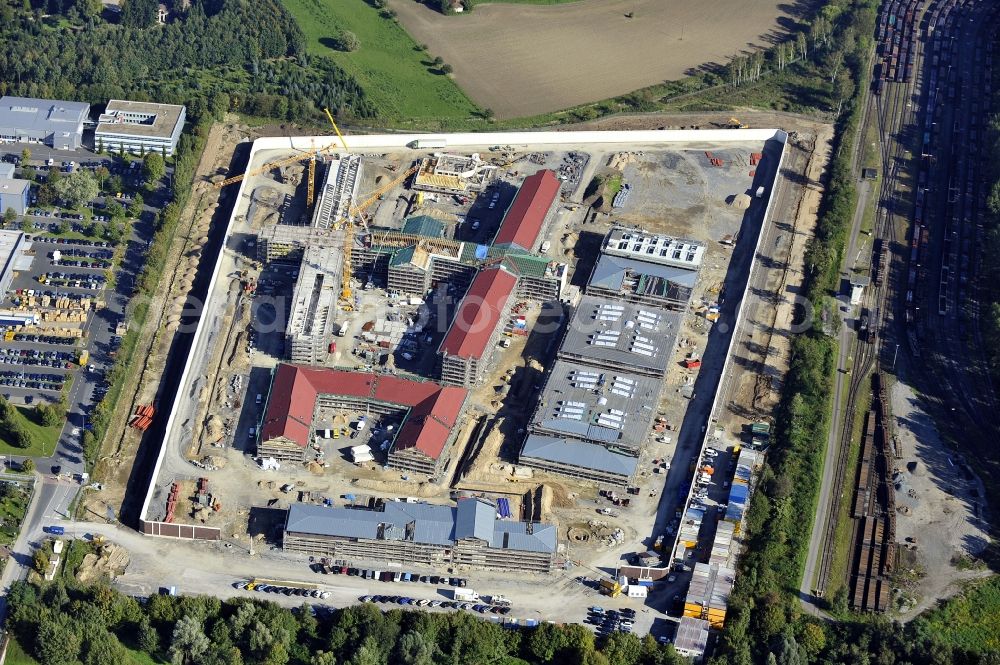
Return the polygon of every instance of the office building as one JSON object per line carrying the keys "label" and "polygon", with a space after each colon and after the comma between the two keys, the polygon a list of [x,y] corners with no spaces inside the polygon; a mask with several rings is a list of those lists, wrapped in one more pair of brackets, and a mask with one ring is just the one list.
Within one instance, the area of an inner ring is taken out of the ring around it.
{"label": "office building", "polygon": [[186,110],[185,106],[132,101],[110,100],[104,113],[100,114],[95,134],[95,145],[108,151],[121,150],[133,153],[158,152],[171,157],[176,150],[186,117]]}

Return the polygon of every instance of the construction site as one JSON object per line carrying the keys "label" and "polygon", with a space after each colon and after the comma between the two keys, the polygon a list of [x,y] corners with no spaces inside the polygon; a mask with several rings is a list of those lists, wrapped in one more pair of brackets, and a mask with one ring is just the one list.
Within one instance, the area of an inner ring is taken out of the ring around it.
{"label": "construction site", "polygon": [[[448,566],[519,570],[511,561],[531,561],[524,573],[583,566],[595,580],[616,575],[639,550],[648,568],[670,570],[672,548],[661,540],[682,486],[691,488],[693,467],[684,462],[719,432],[706,421],[720,385],[753,254],[763,229],[786,136],[772,130],[592,132],[518,135],[379,136],[257,140],[246,174],[216,176],[215,185],[240,189],[185,371],[142,513],[142,532],[152,535],[230,541],[300,553],[335,555],[369,523],[380,524],[370,539],[400,541],[431,566],[441,546],[465,552],[475,541],[487,554],[451,558]],[[463,508],[472,497],[497,514],[492,532],[464,528]],[[417,531],[388,529],[399,502],[428,506],[413,513]],[[453,518],[450,545],[433,537]],[[347,548],[353,558],[393,548]],[[387,515],[357,522],[360,508]],[[450,519],[435,508],[458,510]]]}

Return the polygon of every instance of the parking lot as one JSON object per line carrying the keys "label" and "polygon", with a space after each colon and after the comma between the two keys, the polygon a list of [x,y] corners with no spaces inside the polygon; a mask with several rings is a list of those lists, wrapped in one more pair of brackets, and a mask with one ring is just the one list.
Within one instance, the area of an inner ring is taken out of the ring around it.
{"label": "parking lot", "polygon": [[[31,267],[16,272],[0,304],[0,309],[18,315],[36,316],[36,324],[26,328],[9,326],[0,331],[0,393],[12,403],[29,407],[42,402],[66,401],[68,417],[51,458],[51,466],[71,474],[84,470],[80,433],[89,426],[90,413],[109,391],[106,374],[113,364],[126,330],[125,311],[152,235],[156,212],[168,201],[169,166],[164,181],[146,190],[141,162],[81,151],[58,151],[39,145],[30,145],[31,159],[25,164],[20,153],[25,146],[7,145],[0,159],[17,165],[16,176],[33,180],[28,213],[10,226],[23,231],[30,244]],[[63,175],[82,169],[94,172],[103,191],[76,209],[40,204],[38,194],[53,168]],[[50,464],[40,461],[40,469]]]}

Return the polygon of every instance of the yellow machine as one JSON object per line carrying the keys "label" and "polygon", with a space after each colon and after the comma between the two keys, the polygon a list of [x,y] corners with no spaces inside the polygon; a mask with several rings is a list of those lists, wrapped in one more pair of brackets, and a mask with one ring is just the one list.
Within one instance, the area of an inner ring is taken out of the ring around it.
{"label": "yellow machine", "polygon": [[731,117],[728,122],[729,128],[745,129],[749,127],[745,124],[744,124],[738,119],[734,117]]}

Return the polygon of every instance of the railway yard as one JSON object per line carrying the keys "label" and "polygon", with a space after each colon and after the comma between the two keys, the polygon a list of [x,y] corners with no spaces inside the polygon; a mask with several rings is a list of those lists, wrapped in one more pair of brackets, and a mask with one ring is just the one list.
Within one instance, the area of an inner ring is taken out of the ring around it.
{"label": "railway yard", "polygon": [[[810,564],[803,583],[820,596],[840,585],[839,575],[845,575],[850,607],[863,611],[914,611],[964,576],[954,564],[980,553],[986,542],[982,489],[977,477],[990,471],[964,461],[992,436],[988,414],[994,399],[980,349],[976,284],[986,192],[978,160],[991,82],[992,36],[982,14],[996,9],[981,2],[900,0],[883,4],[876,33],[878,58],[862,124],[877,129],[881,167],[870,246],[863,239],[856,219],[847,254],[870,257],[854,272],[870,281],[852,325],[843,330],[837,392],[844,391],[843,423],[831,433],[832,464],[828,469],[829,501],[822,502],[813,539],[817,556],[815,578]],[[842,501],[850,501],[851,536],[847,569],[834,571],[837,523]],[[927,381],[934,384],[925,402],[913,399],[910,387]],[[934,412],[946,417],[941,432],[928,424]],[[859,459],[851,459],[851,440],[860,435]],[[927,531],[915,525],[950,524],[951,528]],[[859,178],[864,150],[859,150],[856,168]]]}

